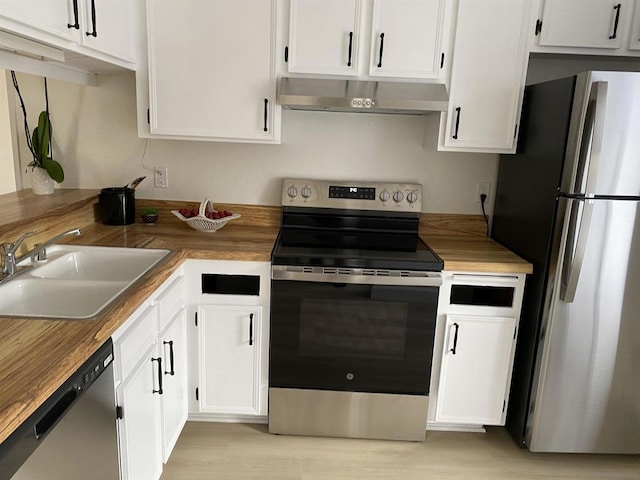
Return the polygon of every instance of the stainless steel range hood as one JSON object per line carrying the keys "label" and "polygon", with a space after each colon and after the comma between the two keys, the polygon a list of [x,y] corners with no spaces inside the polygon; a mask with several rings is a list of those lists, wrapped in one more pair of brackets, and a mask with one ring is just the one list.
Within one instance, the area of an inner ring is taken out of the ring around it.
{"label": "stainless steel range hood", "polygon": [[278,100],[282,107],[290,109],[305,110],[374,113],[388,113],[422,115],[434,112],[446,111],[448,106],[448,96],[445,86],[441,84],[407,83],[403,82],[318,79],[281,77]]}

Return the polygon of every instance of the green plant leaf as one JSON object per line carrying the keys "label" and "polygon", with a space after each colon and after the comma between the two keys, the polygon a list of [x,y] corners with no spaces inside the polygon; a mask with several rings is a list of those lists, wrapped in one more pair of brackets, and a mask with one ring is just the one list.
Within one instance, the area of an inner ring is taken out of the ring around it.
{"label": "green plant leaf", "polygon": [[48,115],[46,111],[42,111],[39,117],[37,131],[38,129],[39,143],[39,148],[35,151],[40,153],[40,158],[43,159],[43,165],[45,160],[49,155],[51,138],[52,130],[50,120]]}
{"label": "green plant leaf", "polygon": [[62,166],[56,161],[46,156],[43,160],[43,166],[51,178],[58,183],[61,183],[64,179],[64,172]]}
{"label": "green plant leaf", "polygon": [[40,164],[40,138],[38,133],[38,129],[37,127],[33,130],[32,139],[32,144],[33,152],[37,158],[36,159]]}

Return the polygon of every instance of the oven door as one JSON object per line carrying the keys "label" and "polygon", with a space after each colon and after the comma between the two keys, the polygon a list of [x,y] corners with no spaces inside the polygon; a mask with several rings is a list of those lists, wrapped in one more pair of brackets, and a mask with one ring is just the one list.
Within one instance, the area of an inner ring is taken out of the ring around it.
{"label": "oven door", "polygon": [[316,273],[317,268],[306,268],[306,273],[289,271],[292,267],[273,266],[271,300],[270,387],[415,395],[428,395],[436,319],[438,293],[441,277],[439,272],[422,272],[421,276],[407,278],[398,276],[385,277],[366,275],[346,269],[339,269],[340,273]]}

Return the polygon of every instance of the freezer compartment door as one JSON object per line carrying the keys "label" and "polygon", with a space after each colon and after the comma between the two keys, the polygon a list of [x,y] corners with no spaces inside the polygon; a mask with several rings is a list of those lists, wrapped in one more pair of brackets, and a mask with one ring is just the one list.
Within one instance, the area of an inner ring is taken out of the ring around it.
{"label": "freezer compartment door", "polygon": [[566,163],[567,167],[563,176],[561,192],[589,197],[606,196],[640,196],[640,136],[636,134],[640,129],[640,111],[637,107],[640,102],[640,72],[586,72],[578,76],[566,153]]}
{"label": "freezer compartment door", "polygon": [[[532,451],[612,453],[640,453],[640,376],[637,371],[640,360],[640,249],[640,211],[638,201],[587,200],[582,206],[583,201],[569,200],[566,204],[566,218],[561,249],[575,253],[559,254],[554,286],[549,294],[541,335],[529,416],[525,433],[526,443]],[[563,279],[575,280],[575,290],[570,301],[563,301]],[[583,224],[588,216],[588,225]],[[576,274],[577,261],[580,265]]]}

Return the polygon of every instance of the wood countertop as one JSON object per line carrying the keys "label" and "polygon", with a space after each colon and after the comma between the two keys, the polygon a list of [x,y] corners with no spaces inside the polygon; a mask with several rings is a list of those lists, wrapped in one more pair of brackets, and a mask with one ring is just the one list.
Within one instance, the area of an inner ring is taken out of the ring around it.
{"label": "wood countertop", "polygon": [[[67,223],[61,221],[57,207],[52,213],[50,224],[58,223],[58,232],[81,225],[82,235],[60,243],[129,247],[166,248],[174,251],[170,257],[155,267],[118,298],[110,308],[94,320],[53,320],[0,318],[0,442],[4,441],[30,415],[115,332],[118,328],[171,274],[187,258],[227,260],[268,261],[278,232],[279,208],[224,205],[218,207],[241,213],[242,218],[230,222],[222,229],[214,233],[203,233],[192,229],[169,213],[163,211],[158,225],[135,224],[126,226],[107,226],[99,223],[73,224],[80,217],[72,205],[64,205],[63,210],[70,211],[71,220]],[[12,223],[7,221],[3,225],[8,232],[16,233],[17,225],[24,224],[25,220],[18,218]],[[137,209],[149,204],[172,207],[172,202],[140,201]],[[78,194],[77,205],[89,208],[86,195]],[[43,230],[52,231],[53,226],[47,225]],[[27,227],[42,229],[33,223]],[[95,191],[88,194],[95,200]]]}
{"label": "wood countertop", "polygon": [[[114,333],[117,329],[172,273],[187,258],[222,260],[268,261],[277,236],[280,218],[279,207],[216,205],[220,209],[241,213],[241,219],[232,221],[216,233],[204,233],[191,229],[169,212],[191,202],[136,200],[136,207],[155,206],[160,209],[160,219],[157,225],[134,224],[126,226],[108,226],[97,223],[96,207],[97,191],[75,190],[70,192],[56,191],[58,198],[35,198],[30,192],[0,196],[1,219],[0,224],[0,241],[12,240],[27,229],[38,228],[38,234],[28,240],[38,241],[70,228],[81,227],[82,235],[65,242],[92,245],[146,248],[166,248],[174,251],[168,258],[149,272],[116,300],[110,308],[96,319],[88,321],[0,318],[0,443],[4,440],[23,422],[76,370]],[[485,271],[511,273],[530,273],[531,265],[491,240],[476,234],[468,236],[442,227],[443,221],[438,215],[430,217],[421,230],[421,236],[444,261],[447,270]],[[34,215],[34,208],[47,208],[47,213]],[[25,242],[25,248],[31,248],[30,242]],[[445,222],[450,228],[450,215]]]}
{"label": "wood countertop", "polygon": [[482,216],[476,215],[436,214],[423,214],[420,223],[420,238],[444,261],[444,270],[453,271],[528,274],[534,270],[531,264],[485,235],[487,227]]}

